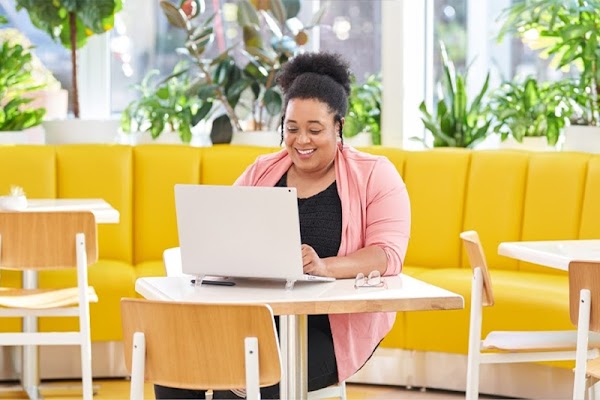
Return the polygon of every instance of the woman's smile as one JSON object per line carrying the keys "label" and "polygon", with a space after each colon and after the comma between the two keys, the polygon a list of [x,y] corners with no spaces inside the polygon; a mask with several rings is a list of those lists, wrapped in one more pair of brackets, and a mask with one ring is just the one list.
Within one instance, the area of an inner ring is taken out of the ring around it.
{"label": "woman's smile", "polygon": [[308,159],[313,155],[316,150],[317,149],[311,148],[313,149],[296,149],[297,153],[298,152],[300,160],[301,159]]}

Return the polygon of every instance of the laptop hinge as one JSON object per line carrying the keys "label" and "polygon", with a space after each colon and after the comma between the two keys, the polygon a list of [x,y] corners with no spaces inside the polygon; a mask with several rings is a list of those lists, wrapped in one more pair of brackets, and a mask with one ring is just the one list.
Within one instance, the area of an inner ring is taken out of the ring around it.
{"label": "laptop hinge", "polygon": [[292,290],[294,286],[296,280],[286,280],[285,290]]}

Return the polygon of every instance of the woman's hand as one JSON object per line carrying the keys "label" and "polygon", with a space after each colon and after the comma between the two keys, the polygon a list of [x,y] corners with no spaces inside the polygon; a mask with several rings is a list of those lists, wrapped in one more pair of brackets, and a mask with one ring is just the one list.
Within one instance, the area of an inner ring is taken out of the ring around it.
{"label": "woman's hand", "polygon": [[302,253],[303,265],[303,269],[304,273],[317,276],[329,276],[326,264],[324,260],[320,258],[316,252],[311,246],[302,243],[301,249]]}

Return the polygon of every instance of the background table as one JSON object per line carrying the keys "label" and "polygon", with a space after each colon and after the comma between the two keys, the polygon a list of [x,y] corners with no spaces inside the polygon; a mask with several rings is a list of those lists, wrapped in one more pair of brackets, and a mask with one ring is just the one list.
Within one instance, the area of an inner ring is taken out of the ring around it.
{"label": "background table", "polygon": [[189,277],[157,277],[141,278],[136,281],[136,291],[147,299],[184,302],[203,303],[269,304],[275,315],[280,315],[280,336],[283,364],[283,375],[281,383],[281,399],[307,399],[307,315],[346,313],[459,309],[464,307],[463,298],[459,295],[404,275],[390,277],[384,277],[388,288],[354,288],[354,279],[342,279],[331,282],[297,282],[292,290],[284,290],[285,282],[250,280],[236,280],[236,286],[221,286],[205,285],[198,287],[191,284]]}
{"label": "background table", "polygon": [[558,240],[554,241],[538,241],[506,242],[500,243],[498,249],[499,254],[508,257],[566,271],[568,270],[568,266],[571,261],[596,261],[600,262],[600,240]]}
{"label": "background table", "polygon": [[111,224],[118,223],[120,218],[119,211],[115,209],[103,199],[28,199],[28,205],[24,212],[41,211],[90,211],[94,214],[97,224]]}

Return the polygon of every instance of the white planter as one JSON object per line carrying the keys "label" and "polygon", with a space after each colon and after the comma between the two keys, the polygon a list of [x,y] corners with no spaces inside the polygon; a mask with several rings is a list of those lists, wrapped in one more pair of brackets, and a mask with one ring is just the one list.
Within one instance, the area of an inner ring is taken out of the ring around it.
{"label": "white planter", "polygon": [[114,119],[76,119],[54,120],[43,121],[43,125],[46,132],[46,143],[51,144],[70,144],[77,143],[81,144],[104,143],[116,143],[118,139],[118,131],[120,124],[120,119],[116,118]]}
{"label": "white planter", "polygon": [[475,149],[479,150],[502,149],[537,151],[556,151],[558,146],[552,146],[548,145],[546,137],[524,137],[522,143],[519,142],[511,136],[507,137],[507,139],[503,141],[500,140],[500,134],[491,134],[475,146]]}
{"label": "white planter", "polygon": [[557,149],[556,145],[552,146],[548,144],[546,137],[524,137],[522,142],[520,143],[510,135],[506,140],[500,141],[499,146],[500,149],[513,149],[517,150],[538,151],[556,151]]}
{"label": "white planter", "polygon": [[[167,131],[169,132],[164,132],[155,139],[154,140],[149,132],[137,132],[127,133],[119,132],[117,143],[121,144],[132,145],[132,146],[146,144],[171,144],[180,145],[184,144],[177,132]],[[212,146],[209,133],[193,133],[189,145],[193,147],[208,147]]]}
{"label": "white planter", "polygon": [[0,144],[45,144],[46,141],[45,136],[45,129],[41,126],[37,126],[21,131],[0,131]]}
{"label": "white planter", "polygon": [[563,151],[575,151],[595,153],[600,153],[600,127],[571,125],[565,128],[564,141],[562,148]]}
{"label": "white planter", "polygon": [[352,137],[344,137],[344,143],[356,148],[357,147],[368,147],[373,145],[371,132],[361,132],[356,135]]}
{"label": "white planter", "polygon": [[277,147],[281,146],[281,132],[275,131],[250,131],[238,132],[234,131],[231,142],[232,145],[245,145],[252,146],[273,147]]}

